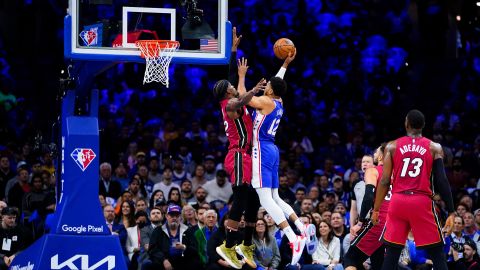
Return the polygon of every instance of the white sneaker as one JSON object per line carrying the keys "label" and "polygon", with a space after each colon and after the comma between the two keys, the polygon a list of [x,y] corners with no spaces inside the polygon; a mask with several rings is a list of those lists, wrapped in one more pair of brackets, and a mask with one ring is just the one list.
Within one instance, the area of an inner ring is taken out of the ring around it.
{"label": "white sneaker", "polygon": [[304,246],[305,248],[306,237],[297,235],[295,241],[292,243],[290,243],[290,247],[292,248],[292,253],[293,251],[291,265],[297,265],[297,264],[301,257],[303,252]]}
{"label": "white sneaker", "polygon": [[308,254],[312,255],[316,249],[318,245],[318,240],[316,234],[316,228],[314,224],[308,224],[310,225],[306,226],[305,230],[302,234],[306,239],[306,245]]}

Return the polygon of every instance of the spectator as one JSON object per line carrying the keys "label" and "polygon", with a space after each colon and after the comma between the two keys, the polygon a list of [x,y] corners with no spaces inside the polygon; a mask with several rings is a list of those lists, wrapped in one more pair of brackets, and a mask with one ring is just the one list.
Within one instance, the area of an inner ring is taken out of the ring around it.
{"label": "spectator", "polygon": [[4,199],[5,193],[5,188],[7,183],[10,179],[14,178],[16,174],[11,170],[10,165],[10,161],[8,157],[2,155],[0,158],[0,199]]}
{"label": "spectator", "polygon": [[140,178],[138,174],[135,174],[131,180],[130,179],[129,185],[127,191],[129,191],[132,197],[132,200],[135,202],[141,198],[143,198],[145,197],[145,193],[141,191],[141,182]]}
{"label": "spectator", "polygon": [[8,193],[8,201],[9,206],[13,206],[19,208],[17,209],[22,209],[22,199],[24,195],[31,191],[30,185],[28,183],[29,178],[29,174],[28,170],[24,168],[20,168],[18,171],[17,179],[18,181],[13,185],[11,189]]}
{"label": "spectator", "polygon": [[295,193],[291,191],[288,185],[288,180],[286,175],[280,175],[279,178],[279,188],[278,190],[280,198],[284,200],[286,203],[291,205],[294,204],[296,198]]}
{"label": "spectator", "polygon": [[137,200],[135,204],[135,212],[143,211],[147,213],[149,212],[148,209],[147,204],[147,200],[145,198],[141,198]]}
{"label": "spectator", "polygon": [[312,213],[313,209],[313,207],[312,200],[309,198],[304,198],[301,203],[301,205],[300,210],[301,214],[308,214]]}
{"label": "spectator", "polygon": [[319,194],[320,196],[319,188],[316,186],[312,186],[309,191],[307,197],[311,199],[312,200],[312,204],[314,208],[316,208],[319,202]]}
{"label": "spectator", "polygon": [[216,167],[215,160],[214,156],[210,155],[206,155],[208,156],[205,156],[203,165],[205,170],[204,178],[208,181],[215,179],[216,175]]}
{"label": "spectator", "polygon": [[166,167],[163,172],[163,180],[159,183],[155,184],[153,188],[154,191],[158,190],[162,190],[163,194],[169,194],[171,188],[175,187],[179,189],[181,188],[177,185],[178,184],[173,183],[172,172],[171,168],[167,167]]}
{"label": "spectator", "polygon": [[192,177],[192,190],[196,190],[199,186],[202,186],[207,183],[207,179],[205,177],[205,171],[204,166],[200,164],[201,165],[197,165],[195,169],[194,174]]}
{"label": "spectator", "polygon": [[213,210],[207,210],[204,215],[204,226],[200,229],[196,230],[194,234],[196,241],[201,264],[205,267],[209,261],[207,255],[207,246],[208,242],[211,237],[218,229],[217,224],[216,226],[217,220],[217,213]]}
{"label": "spectator", "polygon": [[173,182],[178,185],[179,185],[185,180],[191,179],[191,177],[190,173],[187,172],[184,167],[184,163],[183,159],[179,156],[176,156],[174,159],[173,174]]}
{"label": "spectator", "polygon": [[194,208],[199,209],[202,205],[207,204],[208,204],[207,199],[206,201],[207,195],[208,194],[206,190],[206,189],[201,186],[197,188],[195,192],[195,203],[193,204]]}
{"label": "spectator", "polygon": [[[460,216],[455,216],[453,222],[452,233],[445,239],[446,241],[446,247],[445,247],[449,253],[448,252],[449,258],[448,256],[449,267],[453,262],[453,255],[450,249],[448,248],[453,247],[461,247],[465,242],[468,238],[463,233],[463,229],[465,224],[463,218]],[[462,250],[456,250],[460,252]]]}
{"label": "spectator", "polygon": [[99,194],[103,195],[105,197],[109,197],[114,199],[118,199],[121,195],[122,189],[120,183],[117,181],[112,179],[112,168],[110,164],[106,162],[105,162],[100,165],[100,171],[99,190]]}
{"label": "spectator", "polygon": [[233,194],[232,187],[230,183],[227,178],[227,173],[223,170],[218,170],[216,176],[215,180],[210,181],[203,186],[208,193],[206,201],[210,202],[217,201],[221,201],[224,203],[228,202],[229,198]]}
{"label": "spectator", "polygon": [[316,250],[312,255],[313,263],[323,265],[323,267],[328,268],[335,270],[342,270],[343,266],[339,263],[340,261],[340,254],[341,250],[340,241],[334,234],[332,227],[328,222],[322,221],[319,227],[317,236],[319,240],[319,244]]}
{"label": "spectator", "polygon": [[162,190],[157,190],[153,192],[149,202],[149,207],[151,208],[155,206],[160,202],[166,202],[164,195]]}
{"label": "spectator", "polygon": [[[220,223],[222,225],[218,229],[213,232],[211,236],[207,241],[206,246],[208,261],[206,266],[206,270],[226,270],[231,269],[230,265],[216,252],[216,248],[222,244],[226,239],[226,225],[228,217],[228,214],[225,214]],[[202,230],[197,230],[196,235],[197,233]],[[208,210],[214,212],[214,210]]]}
{"label": "spectator", "polygon": [[121,204],[121,214],[117,216],[117,221],[125,226],[125,228],[129,228],[135,226],[136,222],[134,217],[135,209],[134,202],[130,200],[131,201],[123,201]]}
{"label": "spectator", "polygon": [[136,224],[135,226],[127,228],[127,238],[125,248],[126,246],[127,255],[130,262],[130,266],[129,269],[138,269],[138,257],[142,256],[145,251],[143,248],[144,244],[141,241],[140,233],[142,228],[144,228],[148,221],[148,214],[144,211],[138,211],[134,216]]}
{"label": "spectator", "polygon": [[183,205],[187,204],[191,204],[195,203],[195,199],[194,194],[192,188],[192,182],[189,180],[183,180],[181,184],[181,195],[182,203]]}
{"label": "spectator", "polygon": [[303,199],[305,199],[306,195],[306,189],[303,187],[299,187],[301,188],[296,189],[295,194],[295,200],[292,207],[295,211],[297,215],[300,215],[301,211],[302,210],[300,210]]}
{"label": "spectator", "polygon": [[11,263],[15,257],[17,253],[25,249],[33,242],[33,238],[29,230],[24,227],[16,222],[18,216],[18,212],[15,208],[11,207],[5,207],[1,212],[1,216],[2,220],[0,228],[0,238],[3,244],[2,246],[2,250],[0,253],[0,269],[8,269]]}
{"label": "spectator", "polygon": [[22,212],[24,213],[25,217],[29,217],[33,212],[37,211],[40,216],[44,218],[46,215],[47,210],[45,205],[46,193],[43,188],[43,180],[40,174],[36,174],[32,176],[31,187],[31,191],[25,194],[23,198],[22,207]]}
{"label": "spectator", "polygon": [[453,265],[455,270],[480,270],[480,259],[477,253],[477,245],[473,241],[469,240],[463,244],[463,259],[458,251],[451,247],[451,252],[453,255],[454,262]]}
{"label": "spectator", "polygon": [[162,175],[160,172],[159,167],[159,163],[157,159],[153,158],[151,159],[150,159],[148,167],[148,179],[154,183],[155,184],[156,184],[162,181]]}
{"label": "spectator", "polygon": [[[191,205],[187,204],[183,207],[182,212],[182,218],[185,225],[187,225],[187,227],[191,228],[193,227],[198,228],[198,222],[196,212],[194,208]],[[195,228],[194,231],[196,230]]]}
{"label": "spectator", "polygon": [[267,223],[264,219],[260,219],[256,221],[255,231],[253,235],[253,242],[256,248],[254,254],[254,258],[259,270],[274,270],[278,269],[280,262],[280,253],[275,239],[272,239],[267,229]]}
{"label": "spectator", "polygon": [[334,236],[338,238],[340,241],[340,246],[341,248],[340,255],[342,259],[345,252],[343,249],[343,243],[346,236],[349,231],[344,223],[344,217],[338,212],[333,212],[331,216],[331,225],[333,232]]}
{"label": "spectator", "polygon": [[171,187],[169,194],[168,193],[168,198],[167,202],[168,204],[172,204],[172,203],[177,205],[181,207],[183,206],[182,199],[181,201],[180,189],[175,187],[173,187],[172,189]]}
{"label": "spectator", "polygon": [[153,207],[150,212],[150,224],[147,225],[142,228],[141,229],[141,242],[143,245],[143,247],[147,252],[149,248],[149,243],[151,235],[154,229],[162,225],[163,217],[161,210],[159,207]]}
{"label": "spectator", "polygon": [[192,231],[187,229],[189,228],[180,222],[181,218],[181,206],[171,204],[168,208],[167,213],[167,222],[162,227],[163,232],[168,236],[170,246],[168,256],[168,260],[174,269],[193,269],[195,265],[198,265],[198,258],[197,245]]}

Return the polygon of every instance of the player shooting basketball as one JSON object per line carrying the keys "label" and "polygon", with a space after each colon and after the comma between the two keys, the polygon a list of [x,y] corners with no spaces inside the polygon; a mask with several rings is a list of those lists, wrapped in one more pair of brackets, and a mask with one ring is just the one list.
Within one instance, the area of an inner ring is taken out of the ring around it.
{"label": "player shooting basketball", "polygon": [[[279,151],[275,143],[275,135],[280,123],[283,113],[283,102],[281,97],[285,95],[287,88],[286,82],[283,79],[284,75],[289,64],[295,59],[296,51],[288,55],[279,71],[267,84],[263,96],[252,98],[248,105],[255,109],[253,116],[254,121],[253,134],[252,164],[253,170],[252,186],[256,189],[261,204],[283,231],[288,238],[293,251],[291,265],[296,265],[300,259],[308,237],[315,235],[315,226],[311,224],[306,228],[295,213],[291,206],[284,202],[280,197],[278,192],[279,184],[278,170],[279,168]],[[302,234],[302,236],[296,235],[286,220],[285,215],[295,224]],[[239,75],[243,69],[245,74],[248,68],[246,58],[239,61]],[[240,95],[245,94],[246,88],[238,88]],[[240,81],[244,80],[246,76],[240,76]]]}
{"label": "player shooting basketball", "polygon": [[[255,246],[252,242],[252,238],[256,222],[257,214],[259,203],[258,197],[251,185],[252,166],[251,151],[252,134],[253,128],[252,119],[245,105],[250,101],[254,95],[265,88],[263,82],[258,83],[255,88],[248,92],[244,91],[240,96],[238,91],[233,87],[232,83],[238,80],[238,89],[245,89],[244,78],[237,79],[235,73],[237,72],[236,53],[241,37],[236,36],[236,28],[233,28],[233,39],[232,52],[229,73],[229,78],[230,82],[226,80],[221,80],[216,83],[213,90],[215,97],[220,100],[220,104],[226,132],[229,142],[229,149],[224,162],[226,171],[230,174],[230,178],[233,185],[233,201],[226,227],[227,230],[225,243],[218,247],[215,251],[226,261],[218,264],[228,263],[231,267],[238,269],[242,269],[242,264],[237,257],[237,253],[241,255],[249,266],[255,269],[256,265],[253,258],[253,254]],[[245,217],[246,225],[243,243],[236,245],[239,240],[239,235],[238,228],[243,212]],[[242,76],[245,75],[242,69]]]}

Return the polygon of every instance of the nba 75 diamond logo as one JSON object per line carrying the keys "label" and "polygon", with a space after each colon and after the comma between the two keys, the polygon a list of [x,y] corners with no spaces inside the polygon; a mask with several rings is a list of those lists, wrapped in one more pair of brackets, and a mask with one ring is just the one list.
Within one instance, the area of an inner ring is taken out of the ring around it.
{"label": "nba 75 diamond logo", "polygon": [[86,169],[90,164],[96,156],[92,149],[86,148],[76,148],[71,154],[71,156],[76,163],[80,168],[83,171],[87,170]]}

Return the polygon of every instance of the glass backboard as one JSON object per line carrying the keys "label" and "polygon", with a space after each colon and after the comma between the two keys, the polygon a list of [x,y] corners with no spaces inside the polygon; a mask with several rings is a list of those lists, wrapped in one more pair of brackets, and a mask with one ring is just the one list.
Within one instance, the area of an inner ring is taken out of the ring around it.
{"label": "glass backboard", "polygon": [[172,62],[190,64],[227,64],[230,53],[232,27],[228,19],[228,0],[70,0],[68,14],[65,18],[65,30],[64,50],[65,58],[79,60],[121,61],[138,62],[145,62],[140,56],[140,52],[135,45],[135,41],[154,39],[180,41],[180,49],[174,53]]}

